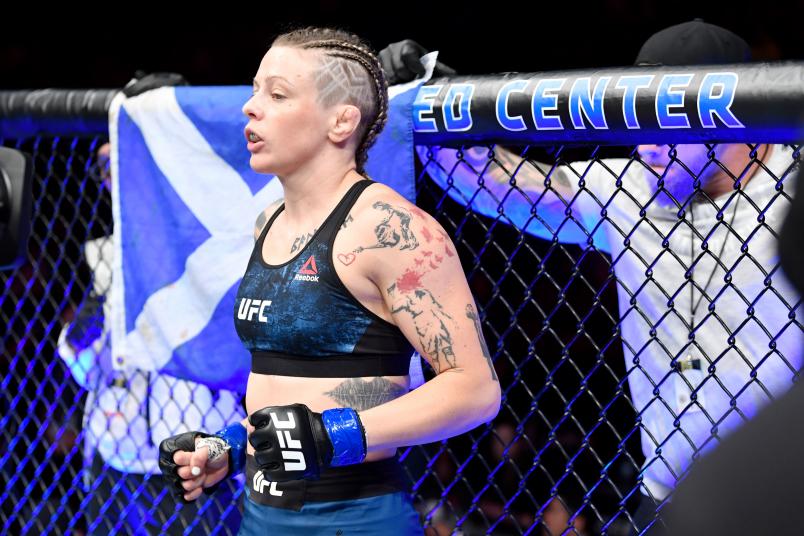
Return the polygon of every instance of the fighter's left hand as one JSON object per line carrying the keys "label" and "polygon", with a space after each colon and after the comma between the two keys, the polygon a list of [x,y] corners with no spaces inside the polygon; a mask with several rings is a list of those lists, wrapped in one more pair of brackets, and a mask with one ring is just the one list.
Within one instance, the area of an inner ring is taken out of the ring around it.
{"label": "fighter's left hand", "polygon": [[278,482],[303,478],[317,480],[322,469],[331,466],[359,463],[365,458],[366,450],[365,433],[356,412],[349,408],[337,408],[318,413],[312,412],[305,404],[292,404],[283,406],[270,406],[257,411],[249,416],[249,421],[254,428],[248,438],[255,451],[255,461],[267,479]]}

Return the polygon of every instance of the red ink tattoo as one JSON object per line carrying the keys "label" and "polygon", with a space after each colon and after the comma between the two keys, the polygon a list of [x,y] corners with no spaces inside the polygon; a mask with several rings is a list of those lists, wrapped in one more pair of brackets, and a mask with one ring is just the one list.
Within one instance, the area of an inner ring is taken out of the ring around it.
{"label": "red ink tattoo", "polygon": [[[432,270],[436,270],[445,259],[444,255],[441,255],[431,250],[420,250],[418,255],[414,260],[415,267],[418,271],[411,269],[407,269],[403,275],[397,280],[396,286],[400,292],[407,292],[421,288],[421,278]],[[454,257],[455,255],[450,249],[447,241],[448,235],[440,230],[436,230],[439,236],[435,236],[428,228],[422,227],[421,234],[427,243],[431,243],[434,239],[439,242],[444,243],[444,252],[447,257]]]}
{"label": "red ink tattoo", "polygon": [[411,210],[410,208],[410,213],[422,218],[425,218],[425,213],[419,209],[417,208],[412,208]]}
{"label": "red ink tattoo", "polygon": [[426,241],[428,243],[432,241],[433,237],[432,235],[426,227],[422,227],[422,235]]}
{"label": "red ink tattoo", "polygon": [[407,269],[404,274],[399,278],[397,279],[396,284],[397,288],[400,292],[405,293],[421,288],[421,278],[422,274]]}
{"label": "red ink tattoo", "polygon": [[339,261],[348,266],[349,265],[354,261],[356,257],[355,253],[349,253],[347,254],[338,254],[337,257]]}

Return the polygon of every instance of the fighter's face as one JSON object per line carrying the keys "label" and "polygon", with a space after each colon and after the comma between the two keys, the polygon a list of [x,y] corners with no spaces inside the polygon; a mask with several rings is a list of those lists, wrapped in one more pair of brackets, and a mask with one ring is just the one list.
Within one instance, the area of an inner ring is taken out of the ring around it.
{"label": "fighter's face", "polygon": [[297,168],[312,157],[326,143],[329,126],[325,108],[320,104],[313,74],[317,68],[319,59],[317,51],[275,45],[264,56],[254,80],[253,95],[244,105],[242,111],[249,119],[246,132],[251,131],[258,137],[257,141],[248,141],[248,149],[251,153],[250,165],[256,172],[283,175]]}

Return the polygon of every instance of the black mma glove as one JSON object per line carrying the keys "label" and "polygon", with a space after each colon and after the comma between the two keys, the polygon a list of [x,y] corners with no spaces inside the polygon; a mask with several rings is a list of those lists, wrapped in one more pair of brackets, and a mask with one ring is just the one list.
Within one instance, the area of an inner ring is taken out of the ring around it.
{"label": "black mma glove", "polygon": [[[210,434],[196,431],[191,431],[169,437],[162,441],[159,446],[159,466],[164,476],[171,484],[170,489],[171,493],[177,501],[184,504],[188,504],[193,501],[188,501],[183,497],[187,491],[181,486],[184,481],[177,473],[180,466],[175,463],[173,457],[176,451],[181,451],[195,452],[195,439],[199,437],[217,437]],[[214,493],[225,478],[212,486],[202,489],[205,494],[210,495]],[[232,460],[230,455],[229,462],[229,471],[227,475],[231,474]]]}
{"label": "black mma glove", "polygon": [[185,86],[190,85],[182,75],[177,73],[161,72],[147,74],[143,71],[137,71],[133,79],[127,83],[122,92],[128,97],[136,96],[149,90],[167,86]]}
{"label": "black mma glove", "polygon": [[265,478],[277,482],[299,479],[317,479],[324,468],[359,463],[366,457],[366,446],[365,432],[356,411],[350,408],[337,408],[326,410],[322,413],[312,412],[304,403],[282,406],[270,406],[257,411],[249,416],[249,422],[256,428],[247,438],[255,450],[254,457]]}
{"label": "black mma glove", "polygon": [[[389,45],[379,52],[379,58],[389,85],[393,85],[408,82],[424,74],[424,69],[419,60],[429,51],[413,40],[407,39]],[[434,77],[455,75],[457,71],[442,63],[437,61],[433,73]]]}

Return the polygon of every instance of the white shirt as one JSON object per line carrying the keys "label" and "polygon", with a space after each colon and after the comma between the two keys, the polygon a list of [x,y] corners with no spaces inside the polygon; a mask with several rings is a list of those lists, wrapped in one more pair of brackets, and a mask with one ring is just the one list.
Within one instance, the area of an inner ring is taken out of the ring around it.
{"label": "white shirt", "polygon": [[[661,500],[669,494],[697,451],[717,445],[713,432],[721,437],[755,415],[762,406],[791,387],[795,373],[801,368],[804,334],[788,317],[800,298],[779,270],[776,238],[791,201],[776,190],[777,179],[760,169],[743,188],[745,197],[728,193],[713,200],[724,213],[720,225],[716,217],[719,209],[706,202],[695,203],[681,225],[676,209],[648,202],[652,192],[648,180],[657,180],[636,162],[622,176],[622,188],[615,187],[616,177],[597,164],[591,166],[585,176],[587,190],[606,203],[610,222],[603,223],[616,275],[626,367],[633,404],[642,422],[642,445],[645,456],[644,481],[651,494]],[[776,177],[782,177],[793,162],[790,149],[775,145],[766,165]],[[689,345],[690,285],[684,277],[692,256],[699,259],[693,273],[696,330],[695,345]],[[585,221],[599,219],[600,208],[585,191],[578,197]],[[675,356],[686,362],[688,358],[700,360],[701,370],[672,371],[670,364]],[[614,173],[620,173],[628,161],[606,160]],[[696,403],[690,403],[691,390],[702,386]],[[792,182],[784,181],[785,193],[791,196]],[[701,237],[708,243],[708,253],[703,253]],[[708,298],[700,299],[703,288]],[[724,281],[728,270],[731,282]],[[645,219],[639,214],[645,206]],[[698,234],[693,235],[691,220]]]}
{"label": "white shirt", "polygon": [[[109,299],[104,304],[104,330],[100,338],[77,355],[66,341],[67,325],[61,332],[58,343],[58,353],[68,366],[77,382],[88,391],[83,426],[85,436],[84,451],[86,463],[90,463],[95,449],[110,466],[121,472],[158,473],[158,445],[164,438],[183,432],[195,430],[213,433],[231,423],[241,421],[244,416],[238,393],[226,390],[213,391],[204,385],[163,374],[133,369],[118,372],[112,367],[109,331]],[[97,295],[104,296],[110,288],[113,249],[111,237],[104,237],[86,242],[85,253],[88,264],[94,271],[93,286]]]}
{"label": "white shirt", "polygon": [[[791,387],[795,372],[801,368],[804,334],[788,317],[800,298],[778,268],[776,237],[791,201],[776,190],[777,180],[761,169],[743,186],[744,198],[729,200],[732,193],[716,198],[717,206],[725,207],[722,222],[729,223],[734,218],[731,231],[716,222],[717,209],[706,203],[696,203],[693,208],[695,234],[693,256],[702,255],[701,236],[707,240],[708,250],[694,268],[695,302],[701,297],[701,287],[713,301],[715,317],[708,312],[709,299],[702,299],[695,312],[695,346],[687,345],[690,319],[690,284],[684,286],[686,266],[690,266],[692,231],[690,214],[681,223],[676,208],[666,208],[649,201],[652,194],[649,181],[657,180],[638,162],[621,159],[608,159],[601,162],[574,162],[566,176],[576,192],[569,221],[562,211],[548,211],[544,200],[556,195],[548,191],[531,219],[532,202],[513,190],[502,205],[507,218],[526,231],[549,240],[559,228],[559,240],[585,244],[588,232],[600,224],[594,238],[596,247],[609,253],[617,280],[621,334],[632,403],[640,419],[642,446],[646,459],[643,469],[644,484],[656,499],[666,498],[690,463],[695,452],[716,446],[713,429],[719,438],[753,416],[764,404]],[[477,184],[462,184],[459,176],[450,188],[444,171],[431,160],[426,169],[435,182],[463,203],[479,190]],[[789,171],[793,162],[791,149],[775,145],[765,165],[779,178]],[[496,218],[499,202],[482,189],[474,199],[473,209]],[[673,371],[670,363],[676,356],[683,363],[700,362],[700,370]],[[695,403],[690,403],[691,390],[703,385]],[[785,195],[792,195],[792,181],[783,182]],[[723,265],[731,274],[730,284],[725,282]],[[799,324],[804,306],[796,312]],[[604,205],[607,219],[600,220]],[[578,188],[581,176],[586,189]],[[713,361],[713,375],[706,372]]]}

